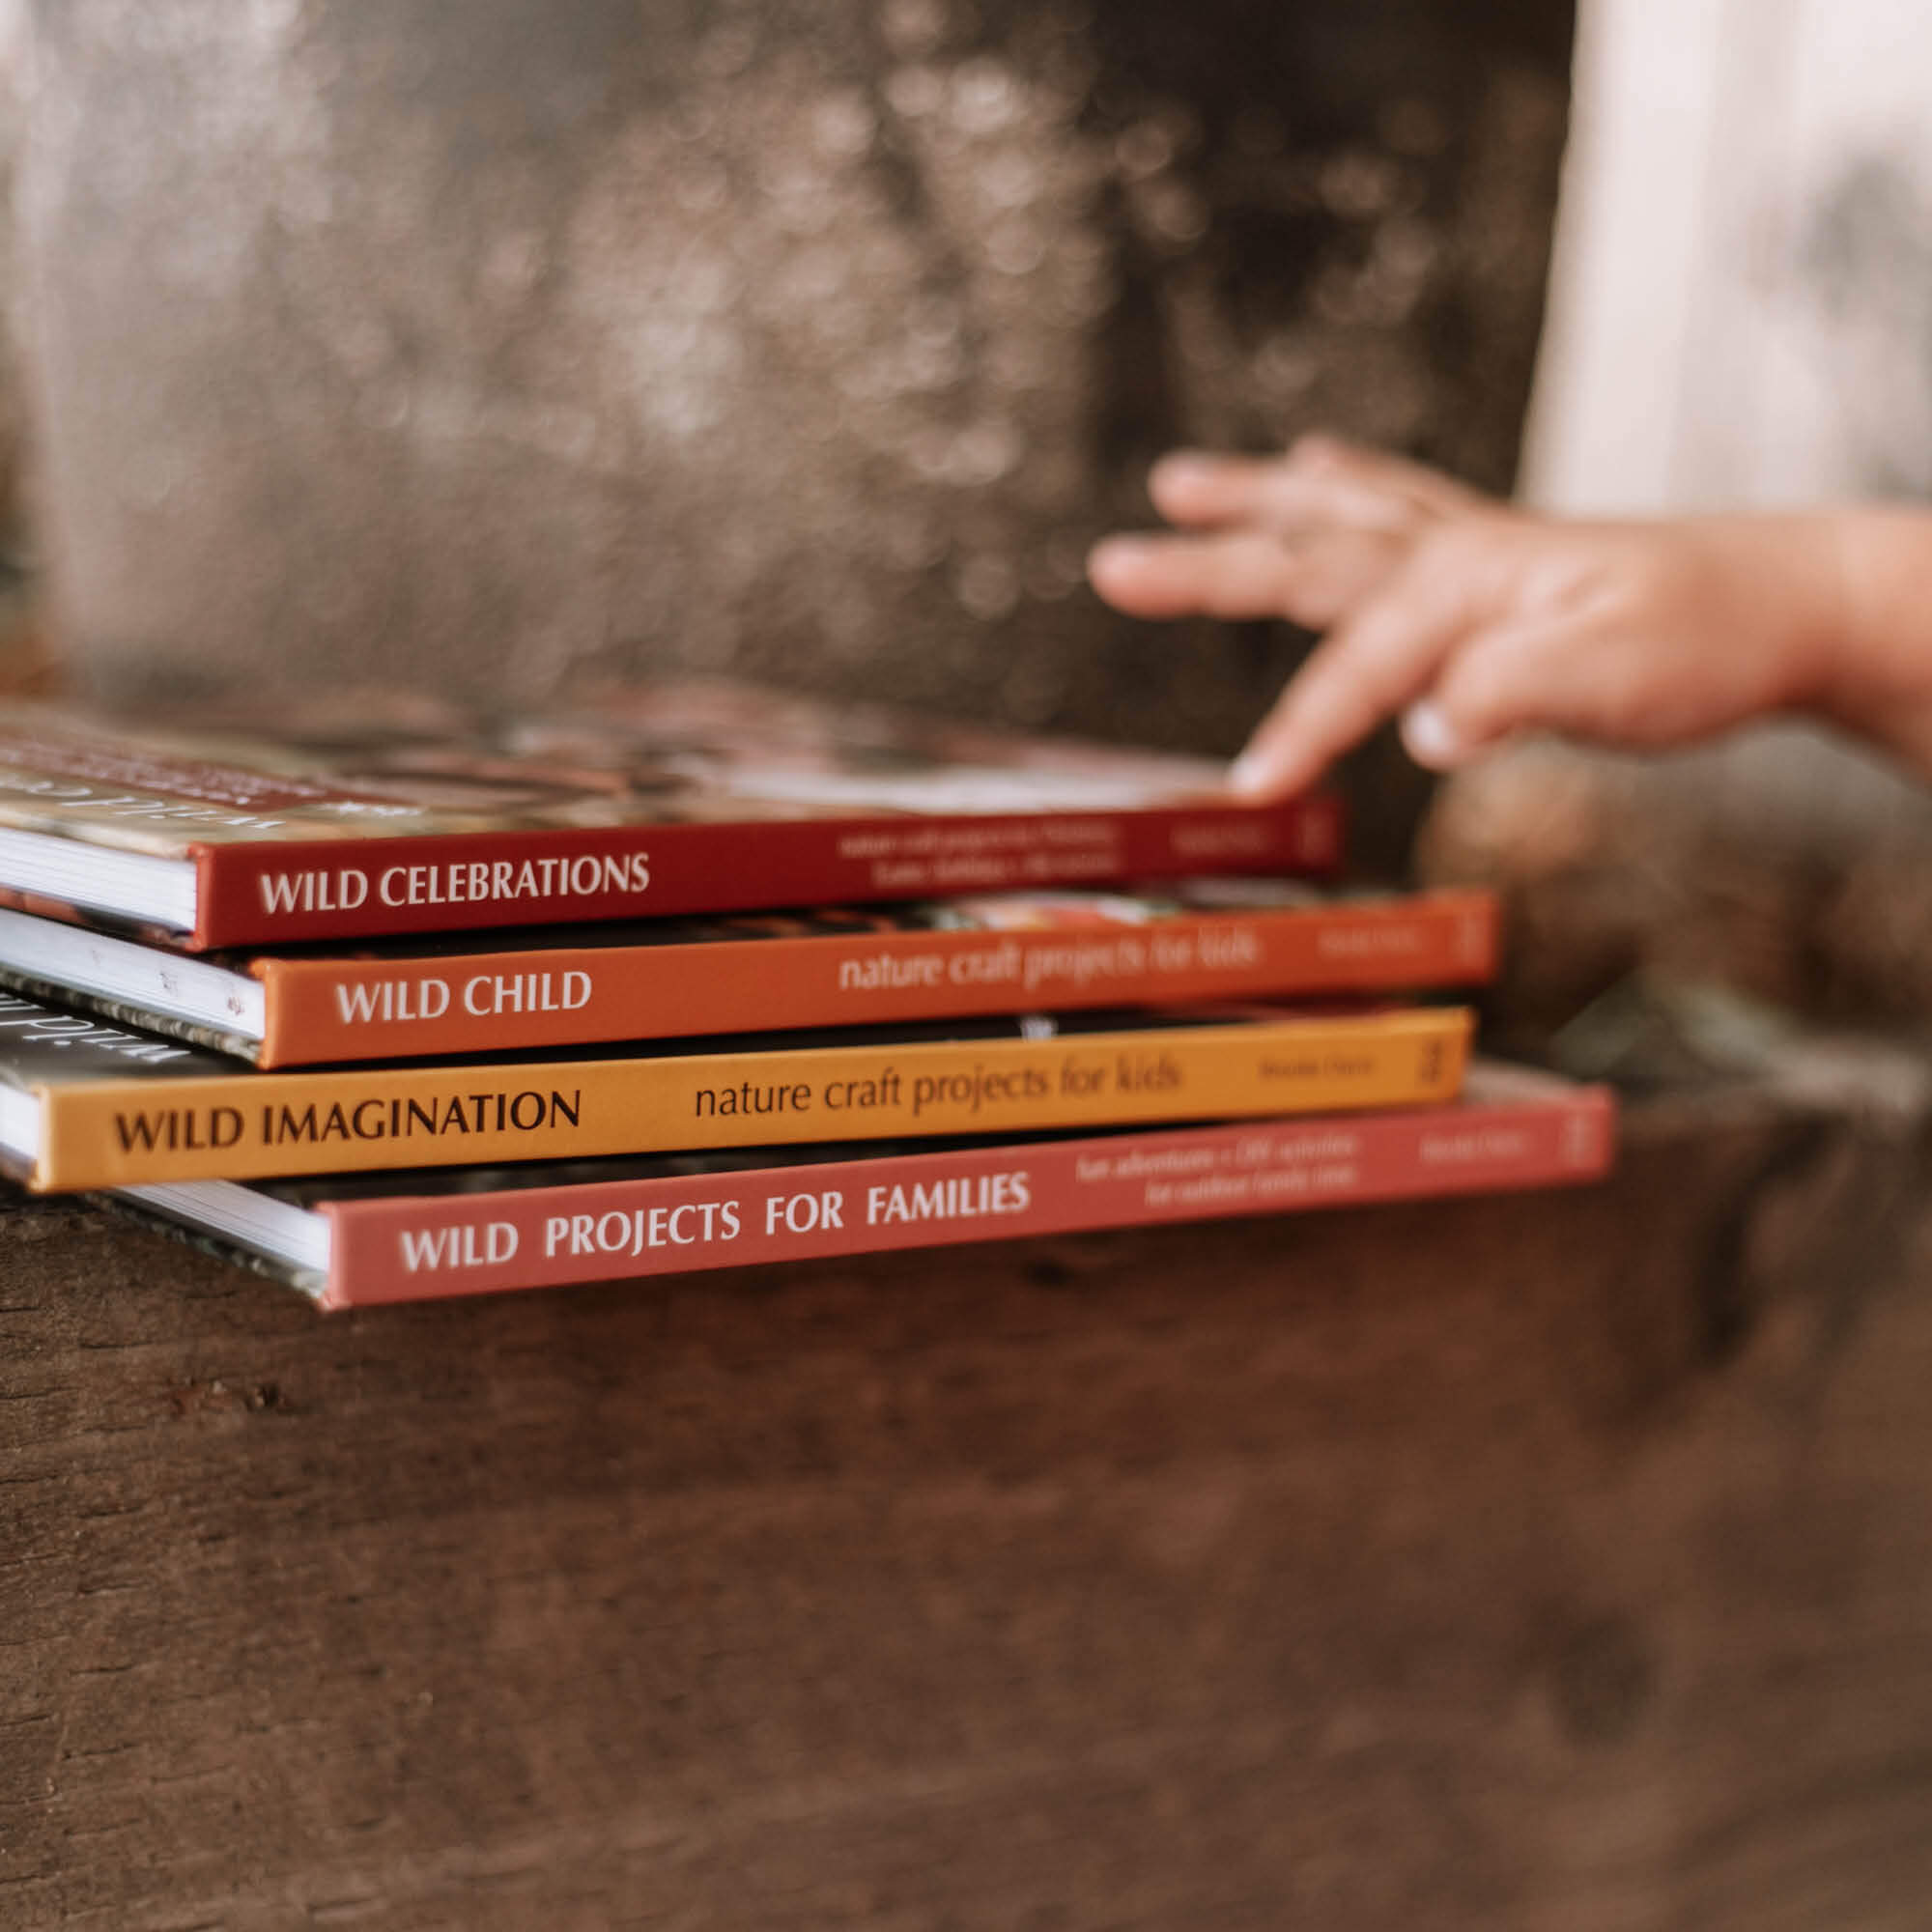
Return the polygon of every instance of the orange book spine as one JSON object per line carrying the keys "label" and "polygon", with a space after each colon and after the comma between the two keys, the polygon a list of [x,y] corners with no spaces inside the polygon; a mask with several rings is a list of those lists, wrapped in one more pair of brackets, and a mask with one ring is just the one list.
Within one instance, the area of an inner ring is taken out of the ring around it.
{"label": "orange book spine", "polygon": [[351,1170],[582,1157],[663,1150],[925,1136],[1367,1108],[1446,1100],[1459,1091],[1472,1024],[1466,1009],[1416,1009],[1122,1031],[656,1057],[185,1077],[109,1078],[38,1086],[41,1142],[30,1183],[41,1190],[111,1187],[161,1180],[261,1178]]}
{"label": "orange book spine", "polygon": [[512,950],[377,960],[261,958],[251,968],[266,989],[265,1067],[569,1046],[593,1042],[895,1022],[1011,1012],[1482,984],[1494,976],[1497,906],[1489,893],[1457,890],[1385,901],[1162,917],[1139,923],[770,936],[679,944]]}

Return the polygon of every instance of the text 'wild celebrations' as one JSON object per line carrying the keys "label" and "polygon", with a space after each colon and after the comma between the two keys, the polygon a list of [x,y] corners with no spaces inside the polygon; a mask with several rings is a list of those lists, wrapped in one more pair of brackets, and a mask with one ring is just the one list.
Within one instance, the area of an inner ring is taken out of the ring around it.
{"label": "text 'wild celebrations'", "polygon": [[265,913],[272,914],[349,912],[374,900],[386,907],[455,905],[644,894],[650,886],[649,853],[555,855],[526,859],[393,865],[374,874],[355,867],[261,873],[258,882]]}

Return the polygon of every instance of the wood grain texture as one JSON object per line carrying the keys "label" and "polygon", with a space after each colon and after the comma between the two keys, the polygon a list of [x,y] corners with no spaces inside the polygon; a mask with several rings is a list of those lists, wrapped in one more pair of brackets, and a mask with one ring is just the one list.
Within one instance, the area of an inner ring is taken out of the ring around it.
{"label": "wood grain texture", "polygon": [[354,1928],[1183,1928],[1191,1932],[1801,1932],[1919,1928],[1932,1889],[1932,1250],[1919,1127],[1744,1093],[1639,1111],[1620,1178],[1590,1193],[1433,1205],[319,1318],[278,1289],[78,1208],[14,1203],[0,1216],[0,1924],[122,1932]]}

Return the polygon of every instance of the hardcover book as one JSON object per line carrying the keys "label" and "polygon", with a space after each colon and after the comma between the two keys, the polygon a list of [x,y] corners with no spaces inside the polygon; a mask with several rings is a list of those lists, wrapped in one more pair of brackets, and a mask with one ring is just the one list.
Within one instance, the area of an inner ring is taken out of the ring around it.
{"label": "hardcover book", "polygon": [[1580,1182],[1602,1176],[1611,1162],[1616,1115],[1608,1090],[1480,1061],[1457,1104],[1398,1112],[920,1147],[832,1146],[251,1183],[205,1181],[137,1187],[108,1197],[291,1282],[328,1309],[981,1240]]}
{"label": "hardcover book", "polygon": [[0,909],[0,984],[238,1055],[269,1067],[1022,1011],[1474,985],[1492,977],[1496,948],[1496,901],[1481,891],[1334,897],[1293,881],[1236,878],[1180,882],[1162,895],[1073,891],[972,896],[947,901],[455,935],[260,954],[202,954]]}
{"label": "hardcover book", "polygon": [[546,716],[475,716],[428,698],[282,704],[268,733],[207,711],[177,724],[137,722],[52,704],[19,703],[0,729],[0,886],[48,907],[157,926],[191,951],[368,936],[847,902],[1225,872],[1327,873],[1339,861],[1339,804],[1326,795],[1262,807],[1227,797],[1218,766],[1182,757],[1018,737],[854,706],[831,707],[724,683],[627,688]]}
{"label": "hardcover book", "polygon": [[241,1070],[221,1057],[11,996],[0,996],[0,1158],[39,1190],[101,1188],[170,1179],[233,1179],[333,1171],[580,1157],[720,1147],[992,1132],[1375,1107],[1446,1100],[1458,1091],[1472,1025],[1466,1009],[1209,1008],[989,1018],[687,1043],[298,1072]]}

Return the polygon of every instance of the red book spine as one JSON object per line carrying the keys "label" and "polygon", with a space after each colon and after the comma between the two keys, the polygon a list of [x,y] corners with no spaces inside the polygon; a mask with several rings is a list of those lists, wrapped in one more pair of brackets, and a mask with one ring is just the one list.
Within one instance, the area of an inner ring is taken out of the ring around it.
{"label": "red book spine", "polygon": [[936,896],[1065,885],[1091,885],[1214,872],[1328,874],[1340,863],[1340,800],[1318,794],[1273,806],[1210,803],[1113,812],[988,816],[912,815],[707,823],[193,846],[198,882],[197,950],[508,925]]}
{"label": "red book spine", "polygon": [[334,1247],[324,1307],[338,1308],[937,1245],[1574,1182],[1603,1175],[1612,1158],[1615,1104],[1605,1089],[1560,1089],[1560,1097],[1351,1117],[1313,1118],[747,1170],[730,1173],[453,1196],[328,1203]]}

